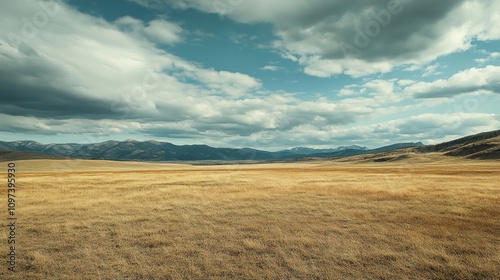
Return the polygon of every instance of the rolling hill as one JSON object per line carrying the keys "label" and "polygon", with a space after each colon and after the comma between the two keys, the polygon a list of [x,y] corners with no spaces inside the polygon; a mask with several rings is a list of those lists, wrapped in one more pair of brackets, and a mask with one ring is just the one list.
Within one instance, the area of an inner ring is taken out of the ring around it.
{"label": "rolling hill", "polygon": [[63,157],[55,156],[51,155],[43,154],[28,152],[6,151],[0,150],[0,161],[9,161],[24,160],[45,159],[63,159]]}
{"label": "rolling hill", "polygon": [[448,157],[459,157],[465,159],[496,160],[500,159],[500,130],[486,132],[460,138],[455,140],[433,145],[424,145],[416,147],[404,147],[383,151],[342,158],[341,161],[383,162],[392,162],[410,159],[415,159],[431,161],[439,159],[436,155]]}
{"label": "rolling hill", "polygon": [[468,136],[451,141],[438,144],[421,147],[416,148],[416,151],[425,153],[428,152],[441,152],[449,156],[459,156],[474,159],[500,159],[500,129],[495,131],[486,132]]}

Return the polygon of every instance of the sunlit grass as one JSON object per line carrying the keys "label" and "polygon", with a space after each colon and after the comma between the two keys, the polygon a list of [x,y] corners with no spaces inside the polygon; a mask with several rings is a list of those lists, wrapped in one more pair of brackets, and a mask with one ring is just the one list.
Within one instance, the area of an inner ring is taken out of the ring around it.
{"label": "sunlit grass", "polygon": [[[0,279],[176,279],[181,278],[204,279],[210,278],[283,279],[356,279],[363,278],[400,279],[493,279],[500,275],[500,166],[499,162],[457,161],[447,160],[441,163],[389,163],[367,164],[334,163],[326,161],[310,163],[192,167],[185,165],[139,164],[83,161],[66,165],[51,161],[27,161],[18,163],[18,272],[14,274],[0,268]],[[0,249],[2,256],[8,254],[5,243]]]}

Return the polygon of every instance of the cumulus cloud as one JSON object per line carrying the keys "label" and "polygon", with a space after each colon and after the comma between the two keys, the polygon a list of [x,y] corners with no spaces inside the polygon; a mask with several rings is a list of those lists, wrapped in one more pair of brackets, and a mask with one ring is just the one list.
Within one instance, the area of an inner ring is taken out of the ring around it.
{"label": "cumulus cloud", "polygon": [[278,66],[272,65],[269,65],[265,66],[259,69],[263,70],[274,71],[278,71],[282,69],[283,68]]}
{"label": "cumulus cloud", "polygon": [[[155,42],[165,40],[171,42],[177,40],[166,33],[156,32],[154,28],[157,24],[163,25],[168,24],[162,20],[150,22],[148,26],[144,26],[142,22],[129,17],[120,19],[115,23],[108,23],[101,19],[80,13],[60,2],[57,7],[57,15],[50,18],[45,25],[37,28],[33,22],[26,23],[20,20],[25,15],[34,15],[41,11],[34,1],[14,1],[4,5],[5,14],[0,18],[1,26],[0,41],[2,41],[0,61],[1,65],[0,108],[3,112],[15,115],[28,115],[47,118],[67,118],[76,117],[95,118],[154,117],[172,119],[182,119],[190,114],[180,112],[189,112],[195,116],[201,114],[179,106],[193,107],[185,101],[187,97],[198,98],[211,94],[228,95],[241,97],[260,87],[260,82],[248,75],[202,68],[195,64],[184,60],[155,47]],[[136,36],[138,28],[155,35],[155,40],[144,40]],[[33,25],[35,29],[31,35],[25,31]],[[123,29],[124,25],[134,26],[128,30]],[[147,31],[151,26],[153,31]]]}
{"label": "cumulus cloud", "polygon": [[403,86],[408,86],[413,84],[417,82],[413,80],[403,79],[398,81],[398,85]]}
{"label": "cumulus cloud", "polygon": [[[471,68],[447,79],[424,83],[407,79],[369,79],[343,87],[333,99],[322,95],[304,100],[294,93],[267,91],[260,80],[247,74],[207,68],[169,53],[159,45],[181,43],[185,32],[180,25],[162,17],[146,21],[127,16],[112,22],[80,12],[63,2],[22,0],[4,2],[0,15],[0,131],[43,135],[137,133],[152,137],[181,138],[209,144],[260,147],[273,147],[305,144],[316,145],[356,144],[367,139],[374,143],[383,143],[386,136],[395,141],[406,140],[416,135],[419,140],[431,135],[424,131],[435,131],[444,125],[456,128],[445,132],[440,140],[454,134],[498,127],[498,116],[485,114],[462,114],[422,115],[397,121],[369,124],[375,118],[436,102],[432,97],[450,97],[473,92],[500,93],[500,67]],[[471,9],[494,4],[489,2],[445,1],[438,3],[427,21],[419,21],[427,11],[414,2],[406,4],[417,9],[404,16],[394,17],[386,28],[392,32],[382,33],[358,54],[344,56],[340,42],[354,38],[352,28],[363,23],[382,7],[387,8],[387,2],[375,1],[367,6],[365,2],[315,1],[259,1],[253,4],[243,1],[208,1],[133,0],[154,7],[168,3],[180,9],[195,8],[209,12],[222,14],[244,23],[271,22],[280,40],[273,45],[284,57],[303,65],[306,73],[322,77],[343,73],[353,76],[390,71],[396,64],[423,63],[446,52],[436,52],[432,55],[423,55],[432,49],[427,40],[439,43],[447,27],[448,14],[462,9],[467,4]],[[480,29],[481,38],[494,38],[496,32]],[[275,71],[281,68],[268,64],[262,70]],[[447,41],[452,46],[463,38],[452,32],[459,39]],[[413,40],[421,45],[411,47],[406,43]],[[406,30],[411,23],[417,26]],[[399,15],[408,10],[405,6]],[[387,50],[378,44],[389,46]],[[450,47],[450,51],[461,49]]]}
{"label": "cumulus cloud", "polygon": [[438,135],[461,135],[470,131],[471,128],[474,128],[475,132],[481,132],[493,128],[499,124],[495,114],[469,113],[451,113],[449,114],[424,114],[416,116],[400,121],[395,121],[388,123],[395,126],[393,132],[402,135],[407,135],[424,134],[431,139]]}
{"label": "cumulus cloud", "polygon": [[[57,5],[58,12],[32,36],[25,36],[21,17],[38,13],[41,9],[32,1],[14,1],[4,5],[5,12],[1,18],[0,49],[0,111],[3,115],[1,130],[45,134],[70,133],[92,133],[92,129],[99,133],[104,128],[109,133],[132,131],[148,133],[155,136],[174,137],[186,136],[199,137],[207,134],[250,135],[265,130],[289,130],[309,122],[319,127],[328,124],[348,124],[371,112],[369,107],[339,104],[326,100],[303,101],[285,93],[268,93],[263,97],[258,97],[262,85],[260,81],[246,74],[208,69],[170,54],[155,46],[160,38],[145,40],[141,32],[147,32],[147,28],[155,25],[154,21],[147,24],[131,17],[122,18],[115,22],[107,22],[102,19],[81,13],[62,3]],[[11,40],[14,33],[21,40]],[[173,37],[166,36],[167,41],[174,42]],[[18,121],[11,121],[14,115]]]}
{"label": "cumulus cloud", "polygon": [[482,53],[487,54],[487,56],[483,58],[479,58],[475,59],[476,62],[480,64],[484,64],[490,62],[491,62],[499,58],[500,58],[500,52],[495,52],[489,53],[485,51]]}
{"label": "cumulus cloud", "polygon": [[490,65],[483,68],[473,68],[462,71],[454,75],[448,79],[442,79],[431,82],[418,82],[406,88],[403,93],[419,98],[436,98],[451,97],[457,95],[482,91],[493,93],[500,93],[500,67]]}
{"label": "cumulus cloud", "polygon": [[248,137],[243,137],[235,135],[228,137],[229,143],[242,146],[248,146],[252,144],[273,149],[279,149],[278,143],[292,143],[298,146],[303,145],[321,147],[332,147],[332,143],[347,145],[356,144],[368,140],[371,148],[398,143],[422,141],[427,144],[431,144],[449,141],[468,134],[477,133],[497,129],[500,125],[500,118],[494,114],[468,113],[444,113],[442,114],[423,114],[406,118],[365,125],[341,126],[325,126],[320,129],[311,124],[304,124],[287,131],[270,130],[257,132]]}
{"label": "cumulus cloud", "polygon": [[442,73],[443,72],[438,71],[438,70],[440,66],[439,64],[434,64],[425,68],[425,71],[423,75],[422,73],[422,77],[426,77],[438,75]]}
{"label": "cumulus cloud", "polygon": [[146,24],[141,20],[129,16],[125,16],[115,21],[115,24],[121,29],[125,31],[130,32],[156,42],[166,44],[173,44],[182,41],[181,35],[183,31],[181,27],[177,24],[168,21],[163,19],[159,19],[153,20]]}
{"label": "cumulus cloud", "polygon": [[298,62],[303,66],[306,74],[321,77],[328,77],[342,73],[357,77],[371,74],[388,72],[400,65],[422,65],[430,62],[441,56],[468,49],[472,46],[472,40],[500,40],[500,30],[495,27],[500,25],[500,17],[497,12],[500,8],[500,1],[446,0],[437,2],[432,0],[413,1],[406,0],[348,1],[327,1],[277,0],[235,1],[221,0],[213,1],[191,0],[133,0],[144,5],[165,4],[181,9],[194,8],[205,12],[223,15],[241,23],[255,23],[264,22],[274,24],[275,34],[281,39],[273,45],[286,57]]}

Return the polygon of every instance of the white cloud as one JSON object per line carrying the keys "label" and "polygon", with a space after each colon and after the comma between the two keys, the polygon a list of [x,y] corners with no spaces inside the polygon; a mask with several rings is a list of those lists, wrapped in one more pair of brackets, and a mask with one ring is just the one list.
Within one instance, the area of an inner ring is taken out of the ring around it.
{"label": "white cloud", "polygon": [[480,64],[485,64],[490,62],[498,58],[500,58],[500,52],[494,52],[490,53],[484,50],[481,50],[480,53],[487,55],[487,57],[481,58],[479,58],[475,59],[476,62]]}
{"label": "white cloud", "polygon": [[356,125],[342,126],[328,125],[319,127],[312,124],[303,124],[286,131],[275,130],[259,131],[247,137],[235,136],[228,136],[229,143],[236,143],[240,146],[256,145],[276,150],[285,147],[277,145],[281,143],[290,143],[296,146],[306,146],[328,147],[344,145],[360,144],[361,139],[370,139],[370,148],[397,143],[422,141],[426,144],[433,144],[451,140],[468,135],[498,129],[500,125],[500,116],[493,114],[469,113],[445,113],[441,114],[423,114],[401,119],[365,125]]}
{"label": "white cloud", "polygon": [[210,89],[211,89],[213,94],[222,93],[226,94],[233,97],[240,97],[245,95],[252,91],[261,87],[261,83],[254,78],[244,74],[240,73],[234,73],[226,71],[218,71],[202,69],[197,69],[196,71],[192,71],[187,75],[196,79],[201,82]]}
{"label": "white cloud", "polygon": [[115,24],[122,30],[136,35],[137,36],[143,37],[153,42],[165,44],[173,44],[182,41],[181,35],[183,31],[181,27],[178,24],[167,21],[163,19],[159,19],[153,20],[146,24],[142,21],[129,16],[125,16],[115,21]]}
{"label": "white cloud", "polygon": [[148,26],[141,21],[127,16],[112,23],[79,12],[61,2],[59,14],[36,35],[23,44],[17,45],[9,41],[8,32],[22,33],[22,22],[17,21],[22,15],[36,12],[38,7],[24,3],[8,2],[0,19],[2,48],[0,48],[1,80],[0,108],[5,116],[0,123],[0,130],[54,135],[59,133],[68,134],[86,133],[93,134],[132,133],[144,133],[157,137],[215,137],[233,135],[247,136],[269,130],[288,131],[311,123],[317,128],[327,125],[342,125],[352,123],[363,117],[372,113],[372,109],[362,104],[337,103],[324,99],[303,101],[285,93],[258,93],[262,86],[261,81],[242,73],[207,69],[163,51],[156,46],[157,38],[145,40],[141,32]]}
{"label": "white cloud", "polygon": [[278,66],[272,65],[269,65],[265,66],[259,69],[263,70],[274,71],[278,71],[282,69],[283,68]]}
{"label": "white cloud", "polygon": [[389,81],[381,80],[372,80],[372,81],[365,83],[363,86],[367,88],[371,89],[372,92],[371,95],[375,95],[380,96],[378,95],[383,95],[387,96],[388,95],[392,95],[394,91],[394,83]]}
{"label": "white cloud", "polygon": [[[396,80],[371,79],[341,89],[338,96],[346,98],[334,101],[322,96],[305,101],[287,92],[267,92],[259,80],[244,73],[214,70],[180,58],[158,47],[158,43],[173,44],[181,41],[184,32],[179,25],[162,19],[146,22],[130,17],[125,17],[113,22],[81,13],[62,2],[57,14],[30,36],[24,36],[22,19],[41,11],[34,1],[10,1],[3,4],[0,23],[0,131],[33,133],[50,135],[87,133],[91,134],[142,133],[152,137],[189,138],[219,145],[253,146],[291,145],[303,143],[334,146],[338,140],[350,143],[371,137],[382,143],[385,134],[376,132],[386,127],[396,141],[407,139],[396,133],[412,131],[410,124],[415,126],[414,131],[426,136],[423,124],[418,131],[416,123],[432,122],[433,118],[450,117],[451,122],[436,124],[452,126],[459,123],[457,133],[473,131],[474,124],[480,129],[495,128],[494,116],[485,114],[471,115],[426,115],[404,121],[361,125],[382,116],[407,110],[437,101],[413,99],[413,97],[443,97],[478,91],[499,92],[500,67],[473,68],[457,74],[449,79],[425,83],[408,80]],[[313,1],[309,3],[293,1],[281,8],[275,19],[270,18],[271,12],[265,9],[258,15],[252,8],[246,16],[240,9],[254,5],[243,2],[224,12],[229,16],[244,22],[272,21],[282,39],[276,45],[283,57],[297,60],[309,74],[327,77],[335,73],[346,73],[353,76],[360,76],[375,72],[386,72],[392,69],[393,61],[385,59],[324,58],[333,39],[327,36],[322,39],[319,33],[335,20],[327,18],[322,24],[315,17],[327,2]],[[200,4],[203,9],[213,9],[212,2],[178,1],[176,5],[181,8]],[[289,21],[288,15],[295,15],[291,27],[299,27],[297,36],[303,39],[292,39],[293,30],[283,25]],[[354,23],[356,19],[338,18],[336,22]],[[409,100],[416,104],[401,106],[400,102]],[[284,2],[261,3],[266,7]],[[14,34],[22,40],[12,40]],[[311,29],[303,29],[307,22]],[[329,5],[341,5],[334,1]]]}
{"label": "white cloud", "polygon": [[150,22],[148,26],[144,28],[144,30],[148,36],[152,39],[160,42],[169,44],[174,43],[181,41],[180,33],[182,32],[182,28],[178,25],[164,20],[154,20]]}
{"label": "white cloud", "polygon": [[346,87],[346,88],[341,89],[337,95],[341,97],[350,96],[354,96],[362,94],[354,89]]}
{"label": "white cloud", "polygon": [[417,82],[413,80],[402,79],[404,80],[399,80],[397,83],[401,86],[408,86],[413,84]]}
{"label": "white cloud", "polygon": [[500,66],[490,66],[492,65],[482,68],[471,68],[460,72],[454,75],[447,80],[443,79],[437,80],[433,82],[422,82],[416,83],[408,87],[404,91],[405,94],[411,95],[417,98],[432,98],[449,97],[462,94],[482,91],[489,92],[500,93]]}
{"label": "white cloud", "polygon": [[463,136],[498,129],[500,122],[498,115],[493,114],[471,113],[450,113],[448,114],[424,114],[408,118],[403,120],[391,121],[385,124],[389,126],[393,134],[403,138],[412,139],[427,139],[431,141],[429,144],[437,143],[451,140]]}
{"label": "white cloud", "polygon": [[[477,1],[473,0],[443,1],[424,0],[420,1],[401,0],[379,1],[321,1],[283,0],[269,1],[265,0],[241,1],[164,0],[162,1],[180,9],[193,8],[206,12],[224,15],[236,21],[247,23],[267,22],[273,24],[275,33],[281,39],[273,45],[286,57],[303,65],[305,74],[321,77],[328,77],[342,73],[356,77],[377,73],[391,72],[396,66],[411,65],[415,67],[431,62],[437,58],[448,54],[469,49],[473,40],[500,40],[500,16],[497,11],[500,10],[500,1]],[[151,1],[140,0],[147,5],[160,0]]]}
{"label": "white cloud", "polygon": [[[10,2],[4,5],[0,23],[0,54],[2,90],[0,107],[3,112],[16,115],[22,114],[49,119],[57,118],[74,119],[89,117],[93,119],[132,119],[146,117],[153,120],[174,121],[202,118],[213,113],[195,106],[204,102],[213,97],[224,98],[240,98],[253,95],[262,85],[259,81],[245,74],[207,69],[163,51],[155,46],[157,40],[162,38],[167,42],[173,42],[178,39],[162,28],[178,29],[163,20],[153,21],[146,26],[142,21],[129,17],[122,18],[116,22],[112,23],[79,12],[60,2],[57,16],[50,19],[50,22],[38,30],[37,34],[28,38],[23,34],[23,16],[37,13],[39,9],[35,2]],[[137,31],[148,33],[149,41],[138,35]],[[10,33],[22,38],[21,43],[11,39]],[[158,32],[157,26],[167,33]],[[213,98],[210,102],[218,103]]]}
{"label": "white cloud", "polygon": [[427,67],[426,68],[424,74],[422,74],[422,77],[427,77],[441,74],[443,72],[438,71],[438,70],[440,66],[439,64],[434,64]]}

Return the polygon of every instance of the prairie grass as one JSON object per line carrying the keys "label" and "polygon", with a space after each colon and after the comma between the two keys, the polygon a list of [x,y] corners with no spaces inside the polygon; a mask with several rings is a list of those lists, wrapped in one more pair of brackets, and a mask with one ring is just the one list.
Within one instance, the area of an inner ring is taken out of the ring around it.
{"label": "prairie grass", "polygon": [[[7,272],[7,265],[0,269],[0,279],[328,279],[498,279],[500,272],[500,163],[492,161],[488,162],[452,160],[412,163],[344,163],[324,161],[304,163],[216,166],[200,166],[134,163],[114,163],[94,161],[62,162],[46,161],[18,161],[18,235],[17,239],[18,269],[16,273]],[[8,244],[1,242],[0,253],[6,257]],[[8,230],[1,230],[2,240],[6,240]],[[7,196],[5,186],[0,192],[1,197]],[[0,177],[6,183],[6,170]],[[6,221],[6,211],[2,210],[2,219]],[[0,207],[6,209],[5,201]]]}

